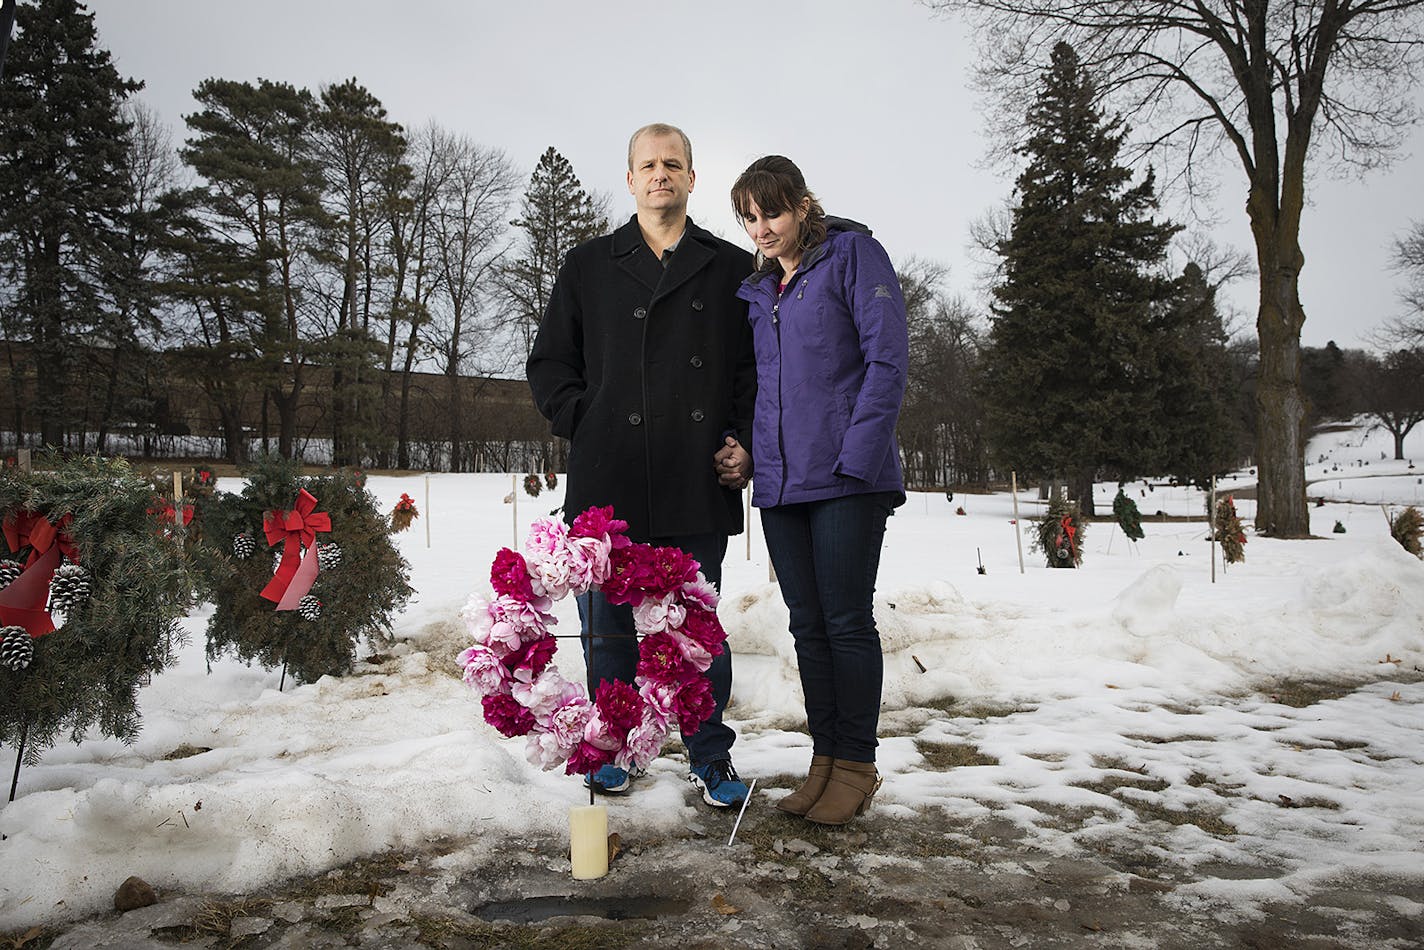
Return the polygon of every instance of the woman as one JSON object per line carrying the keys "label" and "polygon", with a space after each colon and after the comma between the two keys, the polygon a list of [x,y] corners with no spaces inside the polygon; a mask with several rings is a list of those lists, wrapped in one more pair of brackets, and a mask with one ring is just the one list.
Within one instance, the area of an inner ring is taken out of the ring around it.
{"label": "woman", "polygon": [[886,517],[905,500],[895,426],[904,391],[908,354],[905,308],[897,276],[885,251],[862,224],[826,216],[795,164],[783,156],[767,156],[750,165],[732,187],[732,204],[757,249],[758,270],[742,284],[737,296],[748,301],[757,359],[759,385],[752,430],[755,473],[752,503],[761,509],[767,546],[788,608],[813,747],[809,774],[799,789],[777,803],[779,808],[821,824],[842,825],[866,810],[881,781],[874,765],[883,664],[872,604]]}

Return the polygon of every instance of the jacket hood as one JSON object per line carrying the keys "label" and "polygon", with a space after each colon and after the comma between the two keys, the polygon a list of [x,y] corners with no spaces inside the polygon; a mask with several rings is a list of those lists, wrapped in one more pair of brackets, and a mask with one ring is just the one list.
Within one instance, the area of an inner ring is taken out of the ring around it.
{"label": "jacket hood", "polygon": [[[870,237],[873,233],[868,226],[851,219],[827,215],[825,221],[827,234],[825,241],[809,251],[803,258],[799,269],[803,271],[825,256],[831,242],[837,235],[845,233],[859,233]],[[758,284],[767,277],[777,272],[773,270],[757,270],[744,281],[744,285],[750,286]]]}

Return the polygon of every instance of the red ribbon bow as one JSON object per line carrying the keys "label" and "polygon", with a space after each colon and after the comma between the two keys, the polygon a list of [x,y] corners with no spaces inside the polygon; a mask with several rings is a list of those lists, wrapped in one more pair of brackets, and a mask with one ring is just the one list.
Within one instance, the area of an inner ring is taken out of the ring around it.
{"label": "red ribbon bow", "polygon": [[3,525],[3,533],[11,551],[17,553],[27,545],[31,550],[23,574],[0,592],[0,623],[24,627],[34,638],[53,631],[55,627],[46,607],[50,583],[63,555],[77,563],[79,559],[77,547],[66,530],[73,516],[65,514],[58,522],[51,524],[45,516],[37,512],[19,511],[6,514]]}
{"label": "red ribbon bow", "polygon": [[260,593],[262,597],[277,602],[277,610],[296,609],[296,604],[311,588],[319,569],[318,560],[313,556],[302,559],[302,549],[314,550],[316,532],[331,532],[332,524],[328,513],[314,511],[318,500],[305,489],[300,489],[293,510],[267,512],[264,517],[264,531],[270,547],[284,542],[282,558],[273,577]]}
{"label": "red ribbon bow", "polygon": [[1061,519],[1060,524],[1067,542],[1070,555],[1076,555],[1075,542],[1076,528],[1070,515],[1064,515]]}

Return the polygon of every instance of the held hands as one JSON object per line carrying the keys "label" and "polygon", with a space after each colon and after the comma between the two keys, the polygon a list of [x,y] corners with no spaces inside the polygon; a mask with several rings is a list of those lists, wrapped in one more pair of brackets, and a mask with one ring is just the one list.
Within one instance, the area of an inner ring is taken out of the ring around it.
{"label": "held hands", "polygon": [[750,454],[733,436],[729,435],[724,438],[724,445],[714,456],[714,466],[718,476],[719,484],[727,488],[739,490],[745,487],[752,473],[752,462]]}

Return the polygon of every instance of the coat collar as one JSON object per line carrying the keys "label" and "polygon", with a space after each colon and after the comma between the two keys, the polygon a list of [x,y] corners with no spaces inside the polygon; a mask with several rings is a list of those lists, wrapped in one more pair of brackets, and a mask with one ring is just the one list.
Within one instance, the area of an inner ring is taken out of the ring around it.
{"label": "coat collar", "polygon": [[684,234],[667,268],[663,271],[644,241],[635,215],[612,234],[611,254],[620,267],[653,291],[652,304],[670,294],[714,260],[716,256],[716,238],[693,222],[691,218],[687,219]]}

